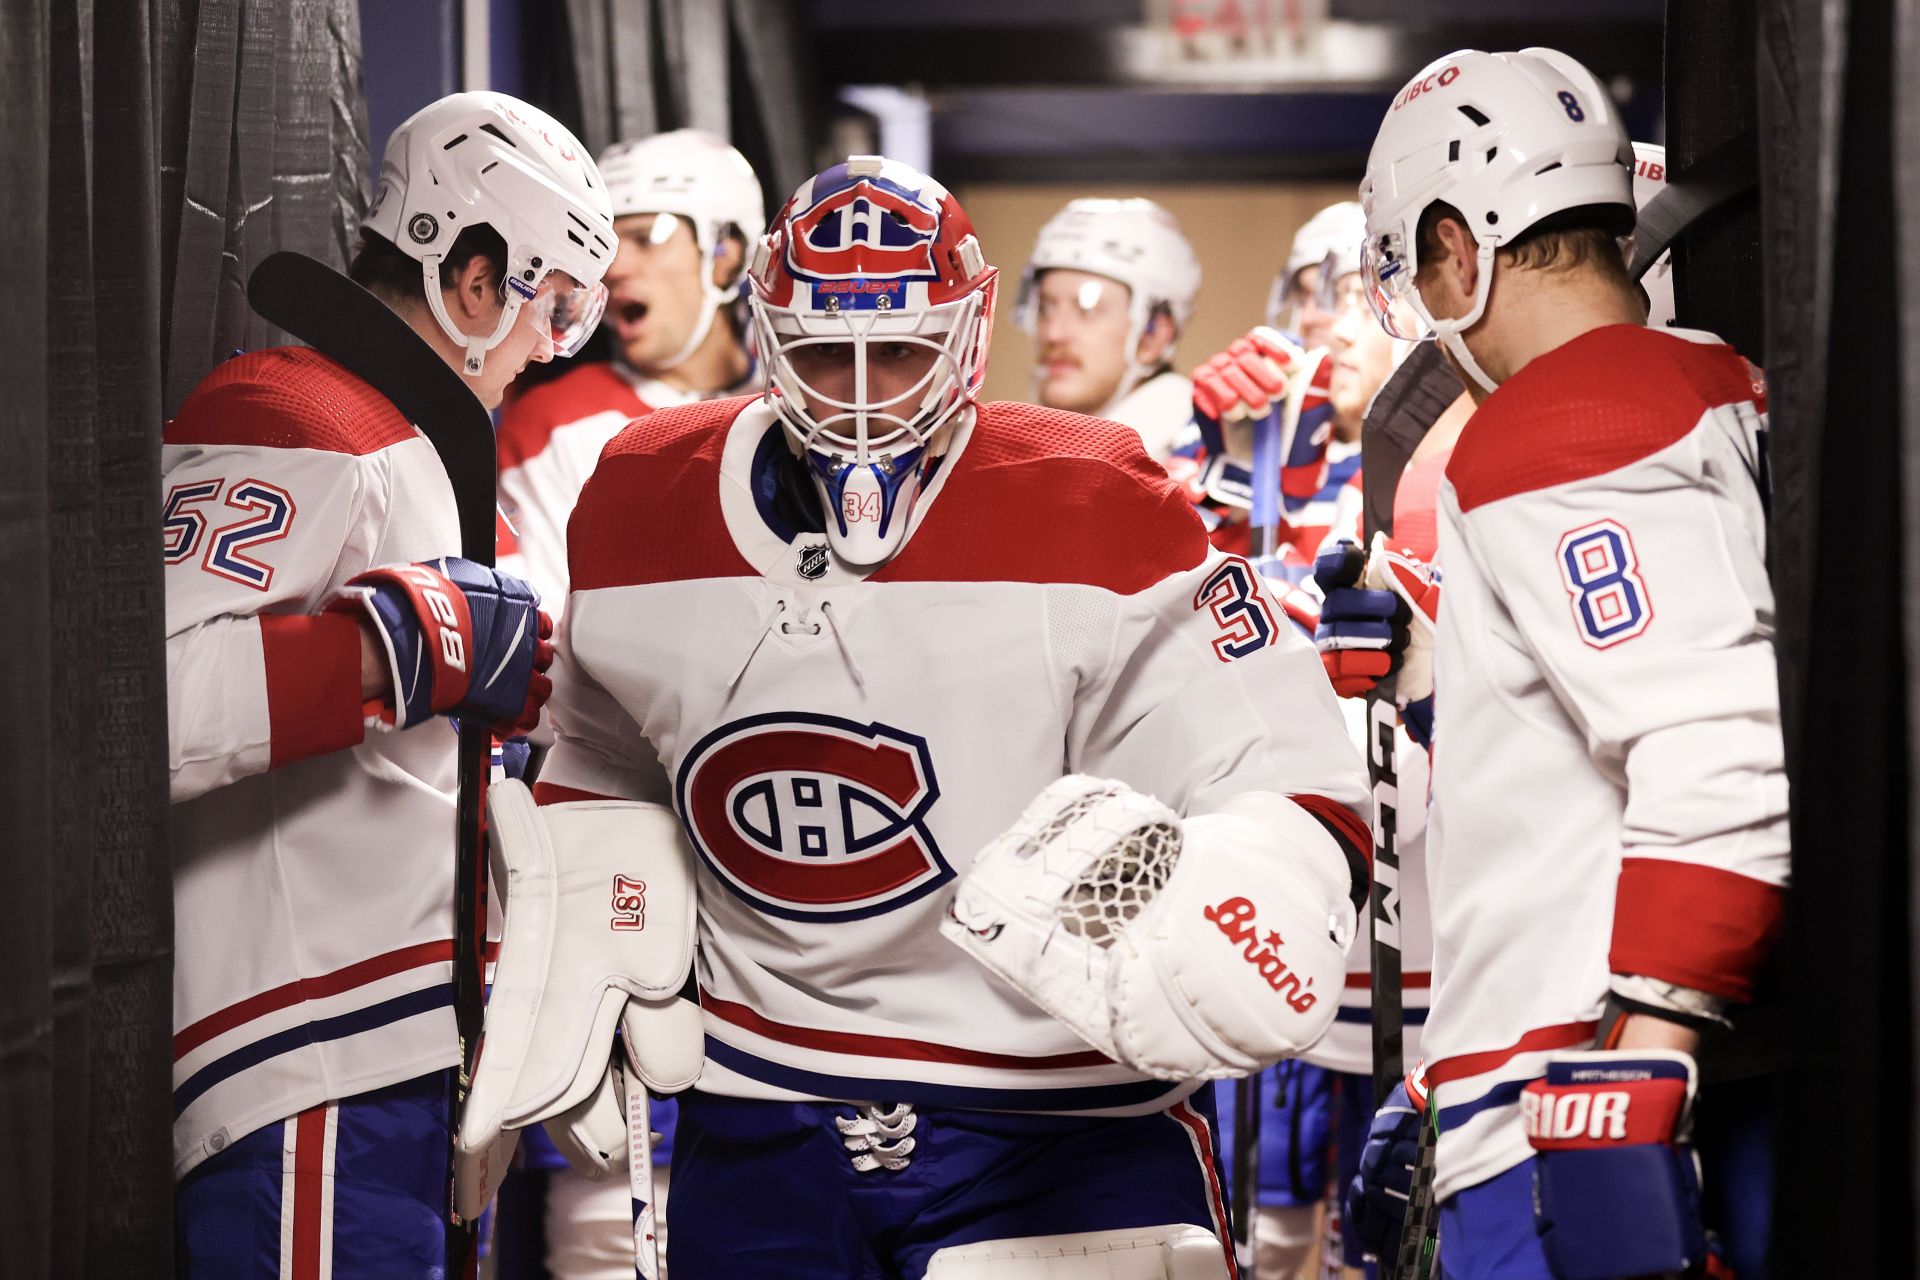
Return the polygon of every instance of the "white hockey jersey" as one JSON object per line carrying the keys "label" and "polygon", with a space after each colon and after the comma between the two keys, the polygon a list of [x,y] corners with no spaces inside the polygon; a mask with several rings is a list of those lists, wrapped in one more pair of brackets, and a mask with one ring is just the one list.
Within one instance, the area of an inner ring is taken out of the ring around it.
{"label": "white hockey jersey", "polygon": [[315,351],[288,347],[234,357],[203,380],[164,432],[164,546],[175,911],[174,1166],[177,1176],[256,1128],[317,1104],[426,1074],[458,1060],[451,990],[455,736],[444,722],[363,738],[358,629],[351,617],[312,615],[346,580],[371,566],[447,555],[460,545],[454,496],[434,448],[375,390]]}
{"label": "white hockey jersey", "polygon": [[1157,462],[1165,463],[1178,440],[1188,432],[1192,419],[1192,381],[1187,377],[1169,368],[1143,381],[1107,408],[1100,417],[1132,428],[1138,435],[1148,455]]}
{"label": "white hockey jersey", "polygon": [[1787,812],[1760,470],[1765,392],[1741,356],[1709,335],[1615,325],[1585,334],[1525,366],[1479,407],[1457,443],[1441,490],[1440,555],[1446,577],[1436,648],[1437,743],[1429,851],[1438,979],[1424,1046],[1440,1124],[1436,1189],[1441,1198],[1512,1168],[1530,1154],[1516,1102],[1552,1051],[1591,1045],[1613,973],[1636,974],[1743,1000],[1779,929],[1788,864]]}
{"label": "white hockey jersey", "polygon": [[611,361],[586,364],[511,398],[501,412],[496,437],[499,499],[503,518],[496,547],[498,568],[528,581],[538,593],[543,609],[558,623],[567,596],[566,528],[578,496],[606,444],[635,418],[660,408],[693,402],[700,398]]}
{"label": "white hockey jersey", "polygon": [[1329,828],[1326,859],[1366,849],[1366,783],[1312,645],[1294,632],[1247,563],[1211,550],[1187,503],[1131,439],[1090,418],[1015,404],[989,404],[970,416],[918,502],[903,550],[864,576],[781,515],[769,465],[790,458],[771,408],[740,399],[658,412],[637,421],[605,451],[568,534],[573,590],[555,665],[556,742],[540,781],[543,801],[594,795],[671,801],[700,860],[700,982],[708,1036],[702,1090],[745,1097],[907,1101],[991,1109],[1133,1113],[1162,1108],[1193,1088],[1145,1078],[1099,1054],[937,933],[954,879],[1044,786],[1071,770],[1121,779],[1191,814],[1253,789],[1291,795]]}

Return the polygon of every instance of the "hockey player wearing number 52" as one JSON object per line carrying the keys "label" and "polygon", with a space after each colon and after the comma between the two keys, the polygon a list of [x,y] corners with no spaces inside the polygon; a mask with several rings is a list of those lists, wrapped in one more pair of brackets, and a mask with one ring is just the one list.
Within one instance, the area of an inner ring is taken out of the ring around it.
{"label": "hockey player wearing number 52", "polygon": [[[685,948],[620,981],[630,1063],[651,1084],[699,1082],[681,1097],[669,1265],[675,1280],[763,1277],[1110,1277],[1124,1252],[1132,1275],[1230,1275],[1207,1078],[1256,1070],[1315,1041],[1332,1018],[1365,871],[1365,781],[1319,663],[1245,562],[1211,549],[1193,512],[1131,434],[1062,410],[978,402],[997,279],[957,201],[928,175],[881,157],[852,157],[802,184],[749,259],[764,395],[656,411],[612,441],[585,489],[570,528],[571,594],[556,663],[555,743],[540,782],[541,818],[558,864],[570,831],[634,815],[628,863],[678,861],[698,869],[698,1007],[668,1000],[694,961],[670,892],[648,895],[648,926]],[[507,1128],[589,1101],[606,1060],[605,1007],[567,989],[601,983],[599,963],[568,977],[557,942],[539,1012],[510,1025],[496,991],[487,1044],[582,1044],[579,1062],[496,1087],[483,1053],[474,1097],[508,1096]],[[600,1010],[597,1040],[546,1012],[567,1005]],[[659,848],[659,807],[670,804],[685,841]],[[511,903],[500,969],[523,967]],[[606,910],[598,889],[578,901],[583,924]],[[645,929],[606,944],[647,948]],[[462,1145],[484,1147],[495,1120]]]}
{"label": "hockey player wearing number 52", "polygon": [[[526,583],[451,554],[462,545],[454,491],[436,449],[384,391],[315,348],[283,347],[238,355],[208,374],[164,432],[167,643],[176,920],[174,1124],[180,1276],[429,1277],[445,1270],[453,1068],[461,1060],[452,998],[456,736],[443,716],[530,729],[547,694],[548,628]],[[361,363],[370,377],[448,380],[450,367],[488,408],[527,363],[573,352],[598,320],[614,241],[610,206],[592,159],[556,120],[506,95],[464,92],[428,105],[392,135],[351,275],[370,292],[342,291],[363,316],[404,320],[421,342]]]}
{"label": "hockey player wearing number 52", "polygon": [[[1381,323],[1410,339],[1409,316],[1431,331],[1484,399],[1459,436],[1439,492],[1439,553],[1446,575],[1433,656],[1437,736],[1428,852],[1437,980],[1423,1046],[1437,1129],[1440,1266],[1450,1280],[1508,1277],[1571,1280],[1684,1272],[1709,1265],[1692,1125],[1699,1039],[1749,999],[1779,930],[1788,865],[1787,806],[1764,543],[1764,387],[1749,364],[1712,334],[1645,327],[1645,302],[1623,270],[1616,238],[1632,230],[1634,153],[1605,89],[1578,62],[1549,49],[1458,53],[1426,66],[1394,101],[1377,135],[1361,192],[1368,220],[1363,269]],[[1766,1226],[1750,1207],[1721,1197],[1724,1229],[1743,1278],[1756,1273]],[[1383,1152],[1413,1110],[1375,1122]]]}

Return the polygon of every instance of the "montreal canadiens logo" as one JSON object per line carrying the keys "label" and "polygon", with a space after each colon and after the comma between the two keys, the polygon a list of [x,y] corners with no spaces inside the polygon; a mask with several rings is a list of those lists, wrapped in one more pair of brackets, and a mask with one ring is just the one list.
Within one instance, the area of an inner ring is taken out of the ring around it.
{"label": "montreal canadiens logo", "polygon": [[931,254],[939,229],[939,210],[921,202],[917,195],[877,180],[862,180],[826,196],[794,220],[787,250],[789,268],[796,276],[817,281],[938,279]]}
{"label": "montreal canadiens logo", "polygon": [[765,912],[792,919],[845,920],[892,910],[921,898],[954,878],[925,822],[940,794],[925,740],[892,727],[804,713],[752,716],[721,727],[703,738],[679,765],[675,793],[691,842],[710,869],[743,899]]}

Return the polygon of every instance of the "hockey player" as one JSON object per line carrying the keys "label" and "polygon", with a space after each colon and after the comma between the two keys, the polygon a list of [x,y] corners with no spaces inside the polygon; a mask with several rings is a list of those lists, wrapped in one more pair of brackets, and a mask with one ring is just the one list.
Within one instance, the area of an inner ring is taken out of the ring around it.
{"label": "hockey player", "polygon": [[[1075,414],[1016,404],[977,405],[997,280],[956,200],[927,175],[880,157],[853,157],[803,184],[754,253],[751,274],[765,395],[658,411],[612,442],[583,493],[570,533],[572,595],[556,664],[556,742],[541,780],[542,824],[557,863],[630,851],[626,880],[651,884],[622,981],[629,1056],[692,1055],[699,1087],[681,1098],[670,1266],[676,1278],[972,1275],[1102,1277],[1124,1249],[1150,1274],[1228,1274],[1206,1078],[1255,1070],[1316,1040],[1330,1020],[1365,872],[1364,782],[1318,663],[1244,562],[1211,550],[1190,510],[1133,439]],[[553,1091],[512,1082],[501,1094],[536,1099],[507,1120],[540,1121],[590,1095],[607,1042],[574,1031],[596,1015],[598,962],[570,982],[557,949],[521,1022],[491,1008],[481,1075],[512,1069],[520,1045],[581,1044]],[[670,999],[693,957],[679,946],[669,857],[698,865],[700,1026]],[[650,834],[669,800],[685,845]],[[605,912],[604,880],[591,876],[579,909]],[[511,904],[501,968],[521,965]],[[547,1013],[580,1004],[580,1024]]]}
{"label": "hockey player", "polygon": [[[165,560],[176,921],[174,1127],[181,1276],[429,1277],[444,1274],[452,1072],[460,1060],[451,996],[456,739],[442,715],[528,727],[546,693],[549,650],[526,584],[450,554],[460,546],[454,493],[435,449],[381,389],[315,349],[284,347],[235,356],[206,377],[165,429]],[[526,364],[575,351],[599,318],[615,237],[594,163],[556,120],[506,95],[462,92],[425,107],[392,135],[352,270],[370,314],[389,307],[419,336],[416,348],[383,355],[446,379],[445,362],[490,407]]]}
{"label": "hockey player", "polygon": [[[1786,811],[1760,486],[1764,391],[1748,364],[1710,334],[1646,328],[1646,303],[1622,269],[1614,237],[1631,230],[1633,154],[1604,88],[1570,57],[1538,48],[1512,54],[1456,53],[1425,68],[1397,98],[1378,134],[1363,187],[1369,293],[1387,325],[1398,303],[1431,327],[1482,402],[1460,435],[1439,490],[1439,549],[1448,574],[1433,655],[1438,720],[1430,866],[1440,971],[1425,1047],[1432,1107],[1437,1108],[1441,1267],[1449,1277],[1596,1277],[1674,1272],[1706,1262],[1692,1130],[1697,1048],[1749,996],[1778,931],[1787,866]],[[1368,1161],[1387,1186],[1412,1117],[1383,1110]],[[1399,1197],[1371,1182],[1361,1198],[1375,1210],[1405,1201]]]}
{"label": "hockey player", "polygon": [[1138,432],[1149,456],[1164,463],[1188,420],[1191,382],[1171,366],[1176,342],[1190,317],[1202,277],[1198,260],[1174,217],[1149,199],[1074,199],[1043,226],[1022,278],[1015,316],[1035,344],[1035,399],[1041,405],[1116,421]]}
{"label": "hockey player", "polygon": [[655,409],[746,390],[753,374],[743,303],[745,255],[766,225],[761,185],[744,157],[722,139],[700,130],[682,129],[614,146],[599,159],[619,231],[619,252],[606,273],[609,324],[615,347],[612,362],[586,364],[509,400],[500,418],[498,437],[499,486],[508,528],[502,529],[501,564],[532,581],[557,618],[566,595],[566,525],[581,488],[605,444],[632,419]]}
{"label": "hockey player", "polygon": [[1289,335],[1303,350],[1323,349],[1330,345],[1331,329],[1339,317],[1332,307],[1327,265],[1328,255],[1337,255],[1336,261],[1351,261],[1364,233],[1364,215],[1358,203],[1350,200],[1330,205],[1316,213],[1301,227],[1290,244],[1287,260],[1273,281],[1268,302],[1266,324]]}

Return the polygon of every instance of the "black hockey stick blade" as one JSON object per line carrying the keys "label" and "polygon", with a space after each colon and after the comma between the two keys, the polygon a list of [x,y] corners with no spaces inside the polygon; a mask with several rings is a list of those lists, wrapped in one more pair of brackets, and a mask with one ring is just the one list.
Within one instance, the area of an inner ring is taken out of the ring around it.
{"label": "black hockey stick blade", "polygon": [[262,318],[332,358],[388,398],[432,443],[448,474],[459,511],[462,557],[491,566],[494,560],[496,490],[494,440],[491,417],[465,381],[391,308],[352,280],[313,258],[282,250],[263,259],[248,281],[248,302]]}
{"label": "black hockey stick blade", "polygon": [[1759,176],[1757,138],[1751,129],[1725,141],[1682,173],[1670,177],[1668,187],[1651,201],[1637,215],[1629,277],[1637,281],[1695,223],[1757,188]]}
{"label": "black hockey stick blade", "polygon": [[1403,471],[1415,448],[1444,410],[1460,396],[1464,387],[1436,341],[1417,343],[1376,395],[1367,412],[1362,431],[1362,478],[1365,536],[1369,544],[1374,532],[1392,533],[1393,498]]}

